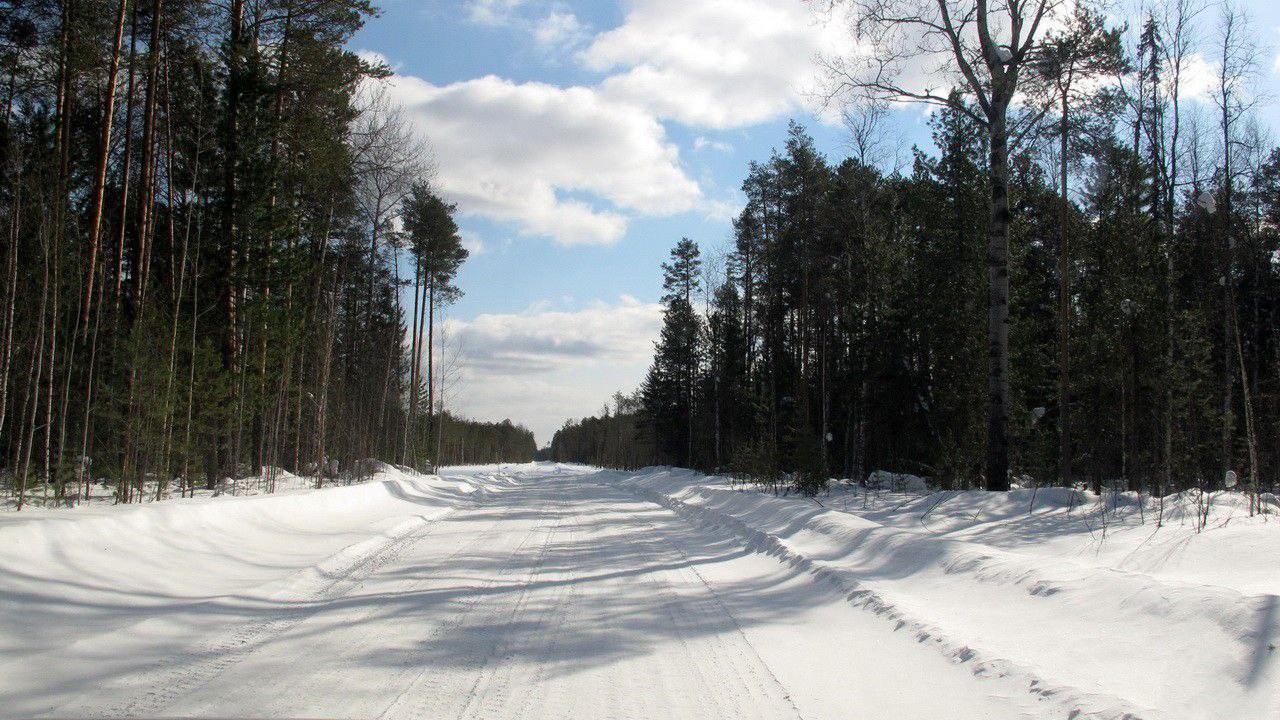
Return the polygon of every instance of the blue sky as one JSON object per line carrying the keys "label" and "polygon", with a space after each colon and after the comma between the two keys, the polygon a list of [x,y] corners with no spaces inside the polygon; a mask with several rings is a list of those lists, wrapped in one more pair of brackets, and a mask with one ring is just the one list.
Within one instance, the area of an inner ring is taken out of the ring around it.
{"label": "blue sky", "polygon": [[[447,401],[454,410],[479,419],[509,419],[529,425],[543,445],[566,418],[595,414],[613,390],[632,390],[643,377],[659,323],[660,263],[680,236],[690,236],[708,252],[724,246],[740,203],[739,187],[749,160],[762,160],[785,141],[788,119],[801,120],[831,159],[845,155],[845,132],[832,115],[814,107],[815,54],[847,52],[851,45],[841,23],[822,23],[802,0],[457,0],[382,0],[379,13],[351,43],[352,49],[379,54],[398,73],[390,88],[430,143],[438,164],[436,186],[459,206],[461,227],[473,254],[459,275],[465,297],[448,311],[446,330]],[[1265,90],[1280,90],[1280,59],[1273,50],[1280,38],[1280,13],[1268,3],[1248,2],[1259,44],[1259,85]],[[888,138],[890,154],[906,158],[912,143],[928,144],[925,115],[919,107],[895,111]],[[1272,128],[1277,118],[1273,96],[1259,113]],[[1206,57],[1214,19],[1206,17]]]}

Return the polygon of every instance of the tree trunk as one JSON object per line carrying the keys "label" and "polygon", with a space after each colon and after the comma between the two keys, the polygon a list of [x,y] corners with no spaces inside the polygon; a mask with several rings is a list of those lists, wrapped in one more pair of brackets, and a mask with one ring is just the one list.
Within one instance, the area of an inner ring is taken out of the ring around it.
{"label": "tree trunk", "polygon": [[[118,317],[121,309],[127,230],[127,223],[131,185],[131,172],[133,152],[133,118],[135,91],[135,83],[137,24],[137,8],[136,3],[132,12],[131,29],[131,39],[128,63],[128,79],[126,85],[126,112],[124,132],[125,138],[121,175],[120,207],[118,226],[116,229],[114,295],[115,310]],[[135,254],[135,275],[137,259]]]}
{"label": "tree trunk", "polygon": [[[1224,179],[1222,208],[1218,211],[1222,218],[1220,224],[1225,246],[1222,300],[1223,304],[1221,323],[1223,343],[1221,449],[1221,465],[1219,483],[1223,482],[1233,463],[1233,392],[1235,372],[1233,354],[1235,348],[1232,319],[1235,311],[1234,270],[1235,238],[1232,234],[1233,190],[1230,102],[1225,75],[1222,80],[1223,95],[1221,113],[1221,127],[1224,157],[1223,174]],[[1224,49],[1224,66],[1226,61],[1226,53]]]}
{"label": "tree trunk", "polygon": [[14,182],[13,204],[10,219],[9,245],[7,274],[7,299],[5,309],[5,331],[2,355],[0,355],[0,435],[3,434],[7,417],[9,381],[11,373],[13,356],[13,340],[17,291],[17,277],[19,245],[18,241],[20,222],[21,194],[20,183]]}
{"label": "tree trunk", "polygon": [[[6,255],[5,275],[6,281],[5,289],[6,299],[3,323],[0,325],[4,330],[4,340],[0,352],[0,437],[3,437],[7,407],[10,363],[12,347],[14,312],[16,303],[17,283],[16,273],[20,222],[21,193],[22,185],[15,173],[11,186],[12,197],[7,224],[8,238],[8,251]],[[9,137],[13,104],[15,95],[17,68],[10,72],[4,119],[4,137]],[[4,163],[1,167],[8,167],[10,154],[6,152],[0,159]]]}
{"label": "tree trunk", "polygon": [[135,270],[135,281],[134,294],[137,310],[135,324],[142,314],[153,241],[152,220],[155,192],[155,177],[156,113],[159,94],[158,87],[162,0],[153,0],[152,11],[152,23],[148,56],[148,77],[144,105],[144,122],[139,207],[137,232],[138,266]]}
{"label": "tree trunk", "polygon": [[[220,299],[226,323],[222,339],[222,352],[224,368],[242,378],[238,332],[239,292],[238,288],[239,256],[237,218],[237,191],[239,113],[241,86],[242,45],[244,0],[233,0],[230,8],[228,42],[227,74],[226,143],[223,173],[224,195],[222,203],[225,269]],[[228,441],[223,443],[222,473],[226,474],[234,469],[238,444]],[[241,389],[237,386],[237,394],[242,395]]]}
{"label": "tree trunk", "polygon": [[994,108],[990,126],[990,222],[988,234],[987,266],[989,289],[988,326],[989,353],[988,382],[989,397],[986,460],[986,489],[1004,492],[1010,488],[1007,433],[1009,405],[1008,309],[1009,287],[1008,262],[1008,228],[1010,221],[1008,201],[1008,140],[1005,105]]}
{"label": "tree trunk", "polygon": [[[227,131],[224,167],[223,227],[227,268],[226,286],[223,299],[228,325],[224,339],[224,352],[228,360],[235,358],[237,345],[236,326],[237,301],[234,276],[238,268],[237,225],[236,211],[238,143],[241,72],[241,42],[244,6],[244,0],[233,0],[230,10],[227,68],[227,102],[226,115]],[[233,367],[234,363],[227,361],[227,368]]]}
{"label": "tree trunk", "polygon": [[1249,510],[1251,516],[1261,509],[1258,501],[1259,479],[1259,458],[1257,432],[1255,424],[1252,392],[1245,365],[1238,319],[1233,306],[1233,322],[1235,326],[1236,354],[1240,376],[1244,409],[1246,436],[1250,465],[1248,494],[1250,501]]}
{"label": "tree trunk", "polygon": [[[1170,100],[1172,112],[1172,123],[1169,147],[1174,150],[1168,153],[1167,161],[1169,169],[1164,186],[1164,221],[1166,276],[1166,335],[1165,360],[1166,370],[1169,374],[1165,381],[1163,417],[1163,445],[1162,481],[1157,493],[1161,498],[1172,490],[1174,390],[1173,373],[1175,360],[1176,314],[1174,242],[1176,238],[1176,197],[1178,182],[1178,149],[1180,132],[1180,81],[1184,36],[1184,19],[1183,8],[1179,6],[1177,23],[1175,30],[1176,55],[1173,61],[1174,74],[1170,87]],[[1163,514],[1157,519],[1157,528],[1163,522]]]}
{"label": "tree trunk", "polygon": [[416,427],[420,398],[422,347],[426,321],[425,313],[426,307],[426,297],[422,290],[423,264],[420,257],[415,261],[414,322],[411,356],[411,387],[409,420],[407,424],[408,452],[410,456],[410,464],[416,468],[419,461],[418,454],[418,441]]}
{"label": "tree trunk", "polygon": [[322,349],[322,356],[320,366],[320,375],[319,394],[316,400],[316,426],[317,462],[318,470],[316,488],[322,487],[327,462],[326,453],[326,409],[332,362],[332,351],[334,327],[337,315],[337,302],[335,297],[336,291],[330,294],[328,313],[325,324],[326,329]]}
{"label": "tree trunk", "polygon": [[[176,274],[171,271],[171,282],[175,282],[172,297],[172,315],[166,381],[163,433],[164,443],[162,484],[171,476],[173,447],[174,411],[174,389],[181,308],[186,282],[190,244],[191,217],[195,210],[189,206],[181,244],[181,250]],[[165,69],[166,105],[166,203],[169,209],[168,218],[169,243],[171,256],[175,254],[176,235],[174,224],[175,209],[172,191],[173,181],[174,149],[173,145],[171,92],[169,88],[169,69],[166,57]],[[199,185],[199,143],[202,115],[198,115],[196,132],[197,144],[193,159],[192,187],[190,197],[196,197]]]}
{"label": "tree trunk", "polygon": [[[61,289],[61,244],[60,237],[51,240],[53,259],[51,297],[52,307],[50,315],[49,344],[45,398],[43,463],[44,487],[46,492],[53,481],[54,469],[52,462],[53,430],[54,432],[53,411],[55,395],[54,381],[57,358],[57,342],[60,316],[59,309]],[[57,491],[58,500],[62,497],[62,484],[59,480]]]}
{"label": "tree trunk", "polygon": [[[96,365],[98,339],[103,311],[103,302],[96,305],[91,331],[88,330],[88,320],[86,320],[86,331],[89,348],[88,366],[86,374],[80,456],[77,460],[78,476],[85,480],[84,489],[84,499],[89,500],[91,476],[84,478],[85,471],[89,469],[90,446],[92,425],[91,418],[94,396],[94,381]],[[101,282],[105,282],[105,273]]]}
{"label": "tree trunk", "polygon": [[1058,291],[1059,371],[1058,386],[1059,440],[1058,477],[1060,483],[1069,484],[1072,480],[1072,456],[1070,428],[1070,332],[1071,312],[1069,235],[1070,203],[1068,192],[1069,110],[1068,90],[1063,88],[1061,94],[1061,105],[1059,186],[1060,195],[1058,265]]}
{"label": "tree trunk", "polygon": [[[433,429],[435,421],[434,404],[434,366],[433,362],[434,318],[435,295],[434,288],[434,274],[429,267],[427,271],[427,302],[428,306],[427,319],[427,377],[428,391],[427,414],[427,427],[429,432]],[[433,459],[433,469],[439,466],[439,442],[437,442],[436,455]]]}
{"label": "tree trunk", "polygon": [[[1233,354],[1238,340],[1234,337],[1236,309],[1235,288],[1235,238],[1233,232],[1234,210],[1234,180],[1232,128],[1236,119],[1232,102],[1232,86],[1241,77],[1232,72],[1233,50],[1239,50],[1235,36],[1238,17],[1230,5],[1224,5],[1224,21],[1219,69],[1220,129],[1223,152],[1223,168],[1222,207],[1218,209],[1225,252],[1222,287],[1222,335],[1223,339],[1221,457],[1221,483],[1234,463],[1234,408],[1233,391],[1235,370]],[[1242,374],[1241,382],[1248,382]]]}
{"label": "tree trunk", "polygon": [[[23,420],[19,428],[20,436],[17,456],[14,465],[18,474],[18,492],[16,502],[16,510],[20,511],[24,503],[27,484],[30,471],[30,458],[34,442],[44,365],[45,338],[47,331],[47,318],[50,275],[49,239],[46,235],[37,337],[31,359],[26,398],[24,399]],[[42,227],[40,232],[45,233],[48,229]]]}
{"label": "tree trunk", "polygon": [[88,317],[91,300],[93,296],[103,207],[105,186],[115,105],[115,98],[127,4],[127,0],[119,0],[116,14],[114,40],[105,95],[105,106],[100,128],[98,156],[91,205],[88,234],[89,250],[85,285],[81,310],[82,317]]}

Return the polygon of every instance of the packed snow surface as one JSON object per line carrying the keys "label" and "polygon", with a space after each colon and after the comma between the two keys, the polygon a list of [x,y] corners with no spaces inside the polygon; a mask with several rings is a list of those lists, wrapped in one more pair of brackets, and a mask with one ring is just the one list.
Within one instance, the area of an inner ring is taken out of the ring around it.
{"label": "packed snow surface", "polygon": [[1222,498],[1204,516],[1182,501],[1169,504],[1159,530],[1148,506],[1103,508],[1098,499],[1056,491],[1009,493],[864,494],[844,487],[815,500],[768,495],[688,471],[653,468],[634,473],[546,463],[445,469],[438,478],[386,467],[367,483],[315,491],[0,514],[0,715],[294,717],[842,718],[1277,717],[1280,525],[1274,516],[1252,518],[1233,498]]}

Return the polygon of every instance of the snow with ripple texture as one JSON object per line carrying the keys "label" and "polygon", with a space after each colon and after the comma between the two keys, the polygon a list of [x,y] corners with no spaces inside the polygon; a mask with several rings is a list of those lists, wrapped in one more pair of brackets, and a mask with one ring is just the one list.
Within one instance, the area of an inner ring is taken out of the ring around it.
{"label": "snow with ripple texture", "polygon": [[1277,663],[1280,526],[1275,517],[1250,519],[1233,501],[1221,499],[1198,534],[1185,507],[1172,503],[1161,528],[1134,507],[1103,514],[1094,502],[1059,492],[974,493],[868,497],[842,488],[817,502],[736,489],[723,479],[663,468],[620,473],[558,463],[452,468],[428,477],[388,468],[365,484],[307,492],[0,514],[0,715],[285,717],[804,718],[1275,717],[1280,698]]}

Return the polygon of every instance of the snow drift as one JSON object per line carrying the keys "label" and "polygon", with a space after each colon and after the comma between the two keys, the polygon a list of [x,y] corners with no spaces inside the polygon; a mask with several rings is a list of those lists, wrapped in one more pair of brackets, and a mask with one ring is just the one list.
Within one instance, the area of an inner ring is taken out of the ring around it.
{"label": "snow drift", "polygon": [[1235,502],[1219,501],[1202,533],[1190,521],[1193,513],[1175,501],[1157,531],[1153,516],[1140,519],[1136,508],[1103,514],[1095,502],[1063,491],[1040,491],[1033,506],[1031,491],[1007,493],[937,493],[921,497],[898,496],[862,507],[863,497],[837,494],[818,502],[735,489],[726,480],[681,470],[651,468],[637,474],[602,472],[592,479],[614,482],[700,522],[726,528],[758,550],[804,568],[837,586],[855,606],[874,612],[981,675],[1018,679],[1027,689],[1075,716],[1160,718],[1275,717],[1280,704],[1280,682],[1275,647],[1280,637],[1280,569],[1280,524],[1275,516],[1250,518]]}
{"label": "snow drift", "polygon": [[[317,580],[418,526],[439,517],[468,496],[452,483],[387,467],[367,482],[355,485],[262,496],[202,498],[113,507],[89,506],[68,510],[34,510],[0,516],[0,677],[10,676],[4,669],[9,662],[38,662],[32,654],[125,631],[138,623],[225,599],[228,593],[262,601]],[[28,609],[38,610],[39,623],[28,623]]]}
{"label": "snow drift", "polygon": [[[607,613],[631,602],[632,618],[654,616],[662,629],[673,622],[711,645],[752,636],[790,688],[843,702],[867,702],[869,685],[934,694],[959,708],[960,697],[1027,709],[1026,717],[1163,718],[1274,718],[1280,703],[1280,602],[1280,517],[1250,517],[1235,495],[1218,495],[1206,512],[1200,497],[1168,498],[1158,529],[1151,509],[1123,495],[1100,499],[1063,490],[947,493],[875,492],[840,486],[816,501],[743,490],[725,480],[667,467],[625,472],[556,464],[452,468],[442,480],[383,465],[370,482],[316,491],[0,514],[0,713],[145,716],[203,697],[232,708],[225,684],[263,668],[302,663],[293,680],[314,689],[360,672],[365,702],[388,708],[389,697],[450,672],[464,701],[475,679],[446,641],[486,638],[479,647],[507,648],[504,628],[523,627],[530,657],[549,655],[568,629],[597,644],[602,624],[633,651],[661,644]],[[310,655],[342,658],[352,644],[374,657],[406,646],[439,664],[419,667],[392,651],[397,662],[346,667],[339,658],[313,678]],[[594,668],[630,678],[625,652]],[[577,668],[590,649],[569,644],[556,655]],[[307,708],[311,692],[302,686],[278,707]],[[649,594],[664,581],[689,593],[656,600]],[[413,641],[402,640],[403,612],[418,613]],[[673,598],[701,617],[666,616]],[[538,634],[546,626],[561,628],[558,642]],[[528,672],[546,681],[548,668],[529,664]],[[525,666],[494,650],[503,667]],[[349,707],[325,694],[328,709]],[[366,638],[364,622],[383,624]],[[666,662],[641,653],[632,660]],[[635,586],[634,576],[658,585]]]}

